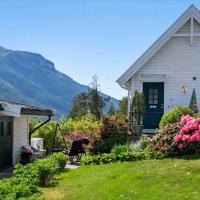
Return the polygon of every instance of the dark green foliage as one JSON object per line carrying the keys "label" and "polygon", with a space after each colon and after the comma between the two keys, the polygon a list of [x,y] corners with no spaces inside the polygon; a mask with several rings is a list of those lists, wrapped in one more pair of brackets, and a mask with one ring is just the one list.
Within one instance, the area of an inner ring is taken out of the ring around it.
{"label": "dark green foliage", "polygon": [[112,116],[110,117],[104,117],[103,120],[103,127],[101,133],[101,135],[99,141],[96,142],[96,147],[97,153],[110,153],[113,146],[122,144],[120,145],[126,144],[127,140],[127,135],[128,127],[127,123],[123,117],[117,116]]}
{"label": "dark green foliage", "polygon": [[95,164],[105,164],[118,161],[131,161],[142,160],[147,159],[147,156],[145,152],[121,152],[120,154],[108,153],[107,155],[107,153],[95,156],[87,156],[82,159],[82,163],[86,165]]}
{"label": "dark green foliage", "polygon": [[181,106],[179,105],[167,112],[163,115],[159,124],[160,129],[161,128],[168,124],[173,123],[174,123],[180,120],[182,115],[188,115],[186,114],[192,115],[195,113],[187,106]]}
{"label": "dark green foliage", "polygon": [[194,87],[192,94],[189,107],[195,112],[193,113],[198,113],[198,107],[196,95],[195,89]]}
{"label": "dark green foliage", "polygon": [[98,90],[97,78],[95,77],[93,77],[92,88],[88,88],[88,92],[81,93],[73,98],[71,110],[70,111],[68,117],[71,118],[76,119],[74,118],[79,118],[85,115],[89,112],[95,116],[98,120],[102,118],[103,114],[103,111],[107,103],[109,102],[110,98],[108,97],[106,98],[102,96]]}
{"label": "dark green foliage", "polygon": [[67,160],[68,160],[68,156],[61,152],[59,153],[54,153],[48,158],[55,160],[58,164],[60,170],[63,170],[65,168]]}
{"label": "dark green foliage", "polygon": [[143,93],[136,90],[133,99],[132,97],[131,111],[135,113],[134,115],[135,117],[136,123],[137,125],[141,125],[142,123],[143,118],[145,110],[145,102]]}
{"label": "dark green foliage", "polygon": [[93,88],[89,90],[88,97],[88,103],[91,114],[93,114],[97,119],[101,119],[103,115],[103,110],[109,100],[109,98],[106,98],[102,97],[97,89],[98,88]]}
{"label": "dark green foliage", "polygon": [[83,92],[79,94],[73,98],[72,103],[71,109],[68,115],[69,118],[79,118],[88,113],[89,109],[88,102],[88,93],[84,92]]}
{"label": "dark green foliage", "polygon": [[128,110],[128,98],[126,97],[124,97],[120,100],[119,105],[117,110],[117,114],[125,116],[127,116]]}

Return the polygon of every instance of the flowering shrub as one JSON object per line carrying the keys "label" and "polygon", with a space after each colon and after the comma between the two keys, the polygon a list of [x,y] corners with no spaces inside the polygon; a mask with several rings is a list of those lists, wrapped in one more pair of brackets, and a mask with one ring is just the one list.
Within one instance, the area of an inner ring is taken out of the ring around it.
{"label": "flowering shrub", "polygon": [[182,128],[182,124],[179,122],[178,122],[171,124],[167,124],[167,125],[159,129],[155,135],[147,142],[147,151],[149,152],[149,156],[152,158],[162,158],[167,156],[174,155],[176,151],[177,153],[176,146],[174,143],[174,137],[177,133]]}
{"label": "flowering shrub", "polygon": [[177,133],[173,138],[175,143],[180,151],[184,153],[190,153],[199,152],[200,150],[200,118],[194,118],[189,115],[183,115],[181,118],[181,122],[183,126]]}

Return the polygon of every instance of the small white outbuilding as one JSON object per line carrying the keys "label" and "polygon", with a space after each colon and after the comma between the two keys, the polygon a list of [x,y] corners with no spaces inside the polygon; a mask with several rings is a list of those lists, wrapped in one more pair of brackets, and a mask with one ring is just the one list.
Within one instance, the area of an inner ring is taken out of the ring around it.
{"label": "small white outbuilding", "polygon": [[130,111],[130,106],[131,96],[132,98],[136,89],[143,92],[145,97],[146,111],[144,118],[144,128],[148,131],[155,129],[158,125],[162,114],[177,105],[189,105],[193,89],[195,88],[198,103],[200,100],[200,12],[193,4],[157,39],[148,50],[140,57],[136,61],[117,81],[122,88],[128,90],[129,108]]}
{"label": "small white outbuilding", "polygon": [[6,100],[0,100],[0,168],[7,166],[16,164],[19,160],[20,157],[21,147],[25,145],[28,145],[30,140],[31,135],[29,131],[29,116],[48,116],[48,122],[54,113],[53,110],[36,106],[28,105]]}

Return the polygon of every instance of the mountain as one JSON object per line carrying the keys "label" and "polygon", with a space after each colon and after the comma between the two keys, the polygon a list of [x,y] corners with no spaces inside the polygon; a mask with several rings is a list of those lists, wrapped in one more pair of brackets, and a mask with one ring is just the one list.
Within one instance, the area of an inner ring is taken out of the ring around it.
{"label": "mountain", "polygon": [[[65,74],[60,72],[55,69],[54,63],[46,59],[41,55],[36,53],[6,49],[0,46],[0,98],[10,99],[25,103],[37,105],[47,107],[56,110],[56,116],[58,117],[63,114],[65,115],[69,112],[73,97],[81,92],[84,92],[88,90],[88,87],[77,82]],[[118,100],[111,97],[109,102],[118,105]],[[102,94],[104,96],[108,95]]]}

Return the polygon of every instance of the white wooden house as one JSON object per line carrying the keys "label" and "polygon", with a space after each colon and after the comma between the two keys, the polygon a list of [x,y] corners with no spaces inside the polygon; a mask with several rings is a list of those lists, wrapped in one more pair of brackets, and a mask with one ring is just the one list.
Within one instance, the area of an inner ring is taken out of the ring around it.
{"label": "white wooden house", "polygon": [[30,105],[22,104],[16,102],[4,100],[0,100],[0,168],[7,166],[16,164],[19,160],[20,157],[21,147],[30,143],[30,138],[31,136],[29,130],[29,116],[48,116],[48,122],[53,114],[54,114],[52,110],[35,106]]}
{"label": "white wooden house", "polygon": [[147,131],[151,131],[157,126],[162,115],[165,112],[177,105],[189,105],[189,104],[193,89],[195,87],[198,103],[200,103],[200,11],[192,4],[150,47],[142,56],[138,58],[134,64],[116,81],[124,89],[128,90],[129,104],[132,96],[133,96],[136,89],[143,92],[145,96],[146,112],[144,119],[144,126]]}

